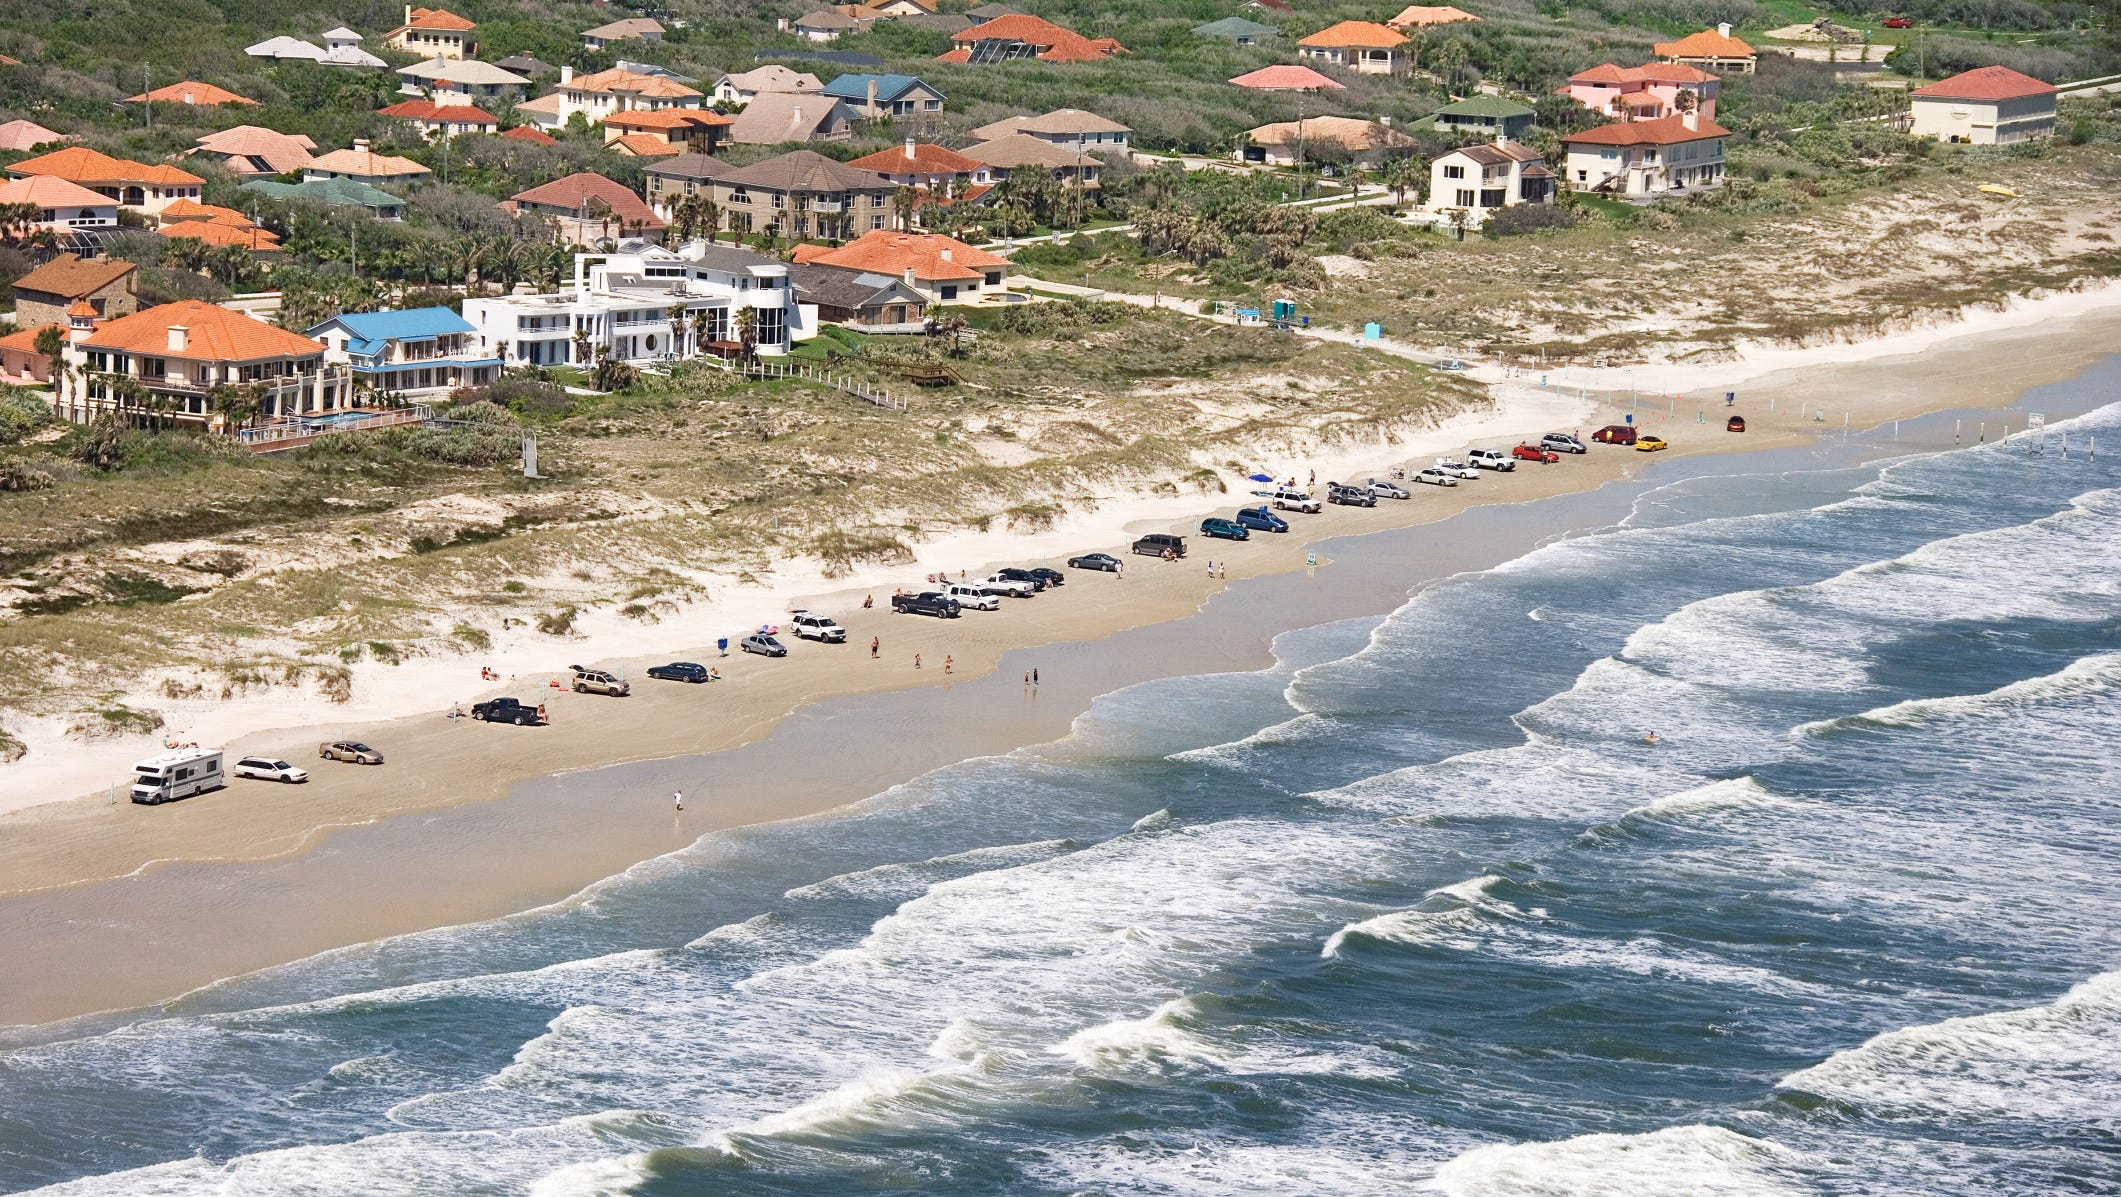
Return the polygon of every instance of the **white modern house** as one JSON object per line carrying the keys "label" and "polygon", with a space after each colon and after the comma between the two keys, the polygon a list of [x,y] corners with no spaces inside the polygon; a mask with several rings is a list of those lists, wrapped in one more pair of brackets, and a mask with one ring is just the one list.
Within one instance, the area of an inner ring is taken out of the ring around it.
{"label": "white modern house", "polygon": [[[644,363],[710,356],[728,358],[739,353],[746,312],[758,355],[775,356],[818,334],[817,305],[799,303],[790,284],[788,264],[770,256],[700,241],[672,250],[630,240],[618,252],[577,254],[572,284],[556,293],[518,292],[509,296],[465,299],[462,312],[486,346],[483,356],[510,366],[551,365],[591,366],[599,348],[622,362]],[[585,361],[577,344],[578,334],[588,351]]]}
{"label": "white modern house", "polygon": [[1641,200],[1719,186],[1725,172],[1725,143],[1730,131],[1690,111],[1680,115],[1606,125],[1563,136],[1568,184],[1574,190]]}
{"label": "white modern house", "polygon": [[1970,70],[1910,92],[1910,132],[1915,136],[1953,143],[1988,145],[2007,144],[2051,136],[2056,128],[2058,88],[2000,65]]}

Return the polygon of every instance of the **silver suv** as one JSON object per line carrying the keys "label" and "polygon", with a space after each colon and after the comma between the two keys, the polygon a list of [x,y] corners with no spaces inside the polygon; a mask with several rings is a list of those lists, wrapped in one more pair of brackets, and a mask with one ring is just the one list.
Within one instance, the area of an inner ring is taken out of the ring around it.
{"label": "silver suv", "polygon": [[626,696],[630,694],[630,685],[607,671],[589,669],[576,665],[570,667],[573,673],[572,690],[577,693],[597,693],[612,696]]}

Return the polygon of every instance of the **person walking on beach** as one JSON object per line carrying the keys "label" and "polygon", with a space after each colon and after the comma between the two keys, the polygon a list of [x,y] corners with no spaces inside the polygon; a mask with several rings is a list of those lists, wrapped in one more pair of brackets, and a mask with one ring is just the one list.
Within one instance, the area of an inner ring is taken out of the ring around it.
{"label": "person walking on beach", "polygon": [[682,790],[676,790],[673,795],[675,812],[681,813],[683,809],[683,794]]}
{"label": "person walking on beach", "polygon": [[946,654],[944,666],[945,673],[949,674],[954,672],[954,657],[950,655]]}
{"label": "person walking on beach", "polygon": [[877,659],[880,654],[880,637],[873,637],[870,648],[872,659]]}
{"label": "person walking on beach", "polygon": [[914,667],[917,671],[922,668],[921,654],[916,653],[914,657]]}
{"label": "person walking on beach", "polygon": [[1039,683],[1039,672],[1035,667],[1031,672],[1031,683],[1035,688]]}
{"label": "person walking on beach", "polygon": [[536,710],[537,717],[540,723],[549,723],[546,705],[541,702],[538,706]]}

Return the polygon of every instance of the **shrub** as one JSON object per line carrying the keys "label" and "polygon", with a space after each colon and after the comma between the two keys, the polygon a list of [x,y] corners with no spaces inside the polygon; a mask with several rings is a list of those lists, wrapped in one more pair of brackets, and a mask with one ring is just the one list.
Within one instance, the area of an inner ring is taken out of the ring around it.
{"label": "shrub", "polygon": [[44,401],[24,390],[9,386],[0,386],[0,444],[12,444],[52,420],[50,408]]}
{"label": "shrub", "polygon": [[1521,204],[1505,208],[1490,215],[1481,230],[1489,237],[1504,237],[1528,234],[1546,229],[1564,229],[1572,227],[1578,222],[1575,213],[1558,205]]}

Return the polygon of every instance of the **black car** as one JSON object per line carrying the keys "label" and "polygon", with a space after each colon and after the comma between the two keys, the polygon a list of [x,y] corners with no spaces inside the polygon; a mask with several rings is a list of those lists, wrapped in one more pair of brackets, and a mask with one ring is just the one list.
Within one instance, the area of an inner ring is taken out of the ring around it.
{"label": "black car", "polygon": [[1050,587],[1058,587],[1065,584],[1065,574],[1060,570],[1049,567],[1033,567],[1027,571],[1033,576],[1043,581]]}
{"label": "black car", "polygon": [[1012,581],[1028,582],[1033,585],[1035,591],[1043,592],[1049,585],[1049,581],[1035,570],[1015,567],[1009,567],[998,570],[995,576]]}
{"label": "black car", "polygon": [[925,592],[918,594],[896,594],[891,599],[893,612],[921,614],[942,618],[959,618],[961,613],[961,605],[955,600],[939,592]]}
{"label": "black car", "polygon": [[705,683],[708,679],[708,672],[705,666],[689,662],[676,662],[668,664],[651,667],[646,671],[648,678],[693,683]]}
{"label": "black car", "polygon": [[471,715],[472,719],[494,723],[508,723],[520,726],[537,725],[540,721],[535,707],[526,705],[511,697],[501,697],[473,704]]}
{"label": "black car", "polygon": [[1068,568],[1113,572],[1117,572],[1120,564],[1118,559],[1108,554],[1100,553],[1092,553],[1067,559]]}
{"label": "black car", "polygon": [[1175,558],[1183,558],[1186,554],[1185,540],[1182,536],[1170,534],[1148,534],[1134,541],[1131,546],[1131,551],[1136,554],[1160,557],[1168,553]]}
{"label": "black car", "polygon": [[775,658],[788,656],[788,649],[771,635],[760,633],[744,637],[739,645],[741,651]]}

